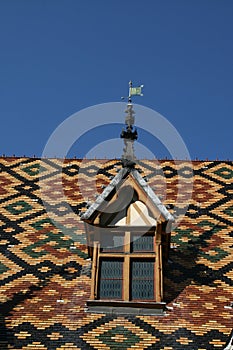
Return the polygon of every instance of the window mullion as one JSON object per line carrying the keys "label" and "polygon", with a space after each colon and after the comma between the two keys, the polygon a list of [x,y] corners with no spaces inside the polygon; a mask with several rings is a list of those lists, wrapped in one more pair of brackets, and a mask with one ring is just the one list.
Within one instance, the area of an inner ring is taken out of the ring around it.
{"label": "window mullion", "polygon": [[156,302],[161,302],[162,298],[161,291],[162,293],[162,274],[161,267],[162,269],[161,250],[161,239],[162,225],[159,221],[157,224],[156,233],[156,245],[155,250],[156,254],[155,273],[155,284],[156,282],[155,289]]}
{"label": "window mullion", "polygon": [[125,234],[125,240],[124,253],[125,251],[124,265],[123,286],[123,298],[125,301],[129,301],[130,297],[130,258],[129,253],[130,255],[130,241],[131,235],[130,231],[126,231]]}
{"label": "window mullion", "polygon": [[99,246],[98,242],[95,241],[94,243],[93,252],[92,272],[92,276],[91,291],[91,296],[90,296],[92,300],[96,299],[97,295],[97,289],[98,271],[98,261],[99,257],[98,256],[99,250]]}
{"label": "window mullion", "polygon": [[130,287],[129,289],[130,283],[129,279],[130,269],[130,256],[128,255],[126,255],[124,261],[124,267],[123,284],[123,297],[124,301],[129,301],[130,299]]}

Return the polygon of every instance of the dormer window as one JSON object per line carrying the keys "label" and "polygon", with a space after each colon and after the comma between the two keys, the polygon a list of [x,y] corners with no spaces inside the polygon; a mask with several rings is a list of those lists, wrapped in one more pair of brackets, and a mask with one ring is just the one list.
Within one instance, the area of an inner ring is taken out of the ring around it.
{"label": "dormer window", "polygon": [[135,169],[122,169],[116,176],[102,194],[83,216],[86,226],[87,238],[89,254],[92,259],[92,270],[91,293],[90,298],[87,303],[91,310],[107,312],[106,308],[116,308],[120,311],[122,307],[132,310],[146,309],[148,313],[152,310],[163,308],[163,263],[167,259],[170,241],[170,231],[168,231],[169,224],[173,219],[170,214],[140,175]]}

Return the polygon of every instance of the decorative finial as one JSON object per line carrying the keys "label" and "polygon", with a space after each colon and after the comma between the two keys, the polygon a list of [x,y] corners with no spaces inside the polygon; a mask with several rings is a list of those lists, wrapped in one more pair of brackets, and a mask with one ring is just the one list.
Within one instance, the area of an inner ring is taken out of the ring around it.
{"label": "decorative finial", "polygon": [[123,167],[134,167],[136,163],[135,164],[136,158],[134,152],[134,141],[137,140],[138,136],[136,128],[134,126],[135,119],[134,115],[135,113],[133,109],[132,101],[131,97],[136,95],[143,96],[142,91],[143,85],[134,88],[131,80],[129,83],[129,92],[127,108],[125,112],[126,112],[125,122],[126,126],[122,131],[120,137],[124,139],[124,142],[125,146],[123,150],[124,152],[122,156],[122,163]]}
{"label": "decorative finial", "polygon": [[[133,85],[132,81],[129,81],[129,93],[127,99],[128,97],[128,102],[131,103],[132,103],[132,96],[143,96],[142,89],[144,86],[145,85],[136,86],[138,87],[133,87]],[[121,97],[122,101],[123,100],[127,97]]]}
{"label": "decorative finial", "polygon": [[142,91],[142,87],[143,89],[144,85],[141,85],[137,87],[133,87],[133,84],[131,80],[129,83],[129,92],[128,101],[131,102],[132,102],[131,97],[134,96],[143,96]]}

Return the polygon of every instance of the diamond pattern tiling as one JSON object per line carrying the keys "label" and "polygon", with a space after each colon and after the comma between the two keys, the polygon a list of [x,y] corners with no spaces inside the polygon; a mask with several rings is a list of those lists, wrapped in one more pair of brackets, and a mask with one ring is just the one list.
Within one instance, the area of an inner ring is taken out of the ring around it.
{"label": "diamond pattern tiling", "polygon": [[95,349],[108,349],[120,348],[125,350],[133,348],[138,349],[145,349],[159,341],[156,337],[149,333],[141,327],[137,326],[132,322],[123,317],[118,317],[105,323],[103,323],[99,326],[82,335],[82,339],[92,346]]}
{"label": "diamond pattern tiling", "polygon": [[[164,287],[167,310],[164,316],[123,316],[86,313],[86,302],[90,294],[90,275],[85,272],[88,264],[84,228],[79,216],[86,208],[87,202],[95,200],[95,193],[101,193],[102,189],[116,173],[120,165],[118,160],[73,160],[24,158],[0,158],[0,287],[0,349],[31,350],[37,349],[48,350],[80,349],[85,350],[107,349],[114,350],[120,349],[169,350],[178,349],[202,350],[223,349],[228,340],[232,327],[233,310],[230,306],[233,293],[233,255],[232,250],[233,228],[233,162],[209,161],[196,161],[191,165],[185,161],[155,161],[143,160],[139,161],[137,167],[164,202],[170,205],[170,211],[177,214],[185,208],[189,196],[192,170],[194,174],[192,199],[185,216],[180,224],[172,233],[172,246],[169,263],[165,270]],[[178,189],[181,198],[177,204]]]}

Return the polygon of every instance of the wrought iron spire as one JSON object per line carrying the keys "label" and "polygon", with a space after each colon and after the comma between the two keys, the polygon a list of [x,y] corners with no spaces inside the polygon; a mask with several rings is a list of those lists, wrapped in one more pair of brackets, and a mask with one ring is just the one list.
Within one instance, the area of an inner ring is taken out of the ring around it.
{"label": "wrought iron spire", "polygon": [[129,83],[129,92],[127,108],[125,112],[126,113],[125,122],[126,126],[123,129],[121,133],[120,137],[124,139],[124,146],[122,158],[122,163],[123,167],[133,167],[136,163],[136,157],[134,153],[134,142],[138,137],[137,130],[134,126],[135,120],[135,116],[134,118],[135,113],[133,109],[132,100],[132,96],[137,95],[142,96],[142,89],[143,85],[134,88],[131,80]]}

